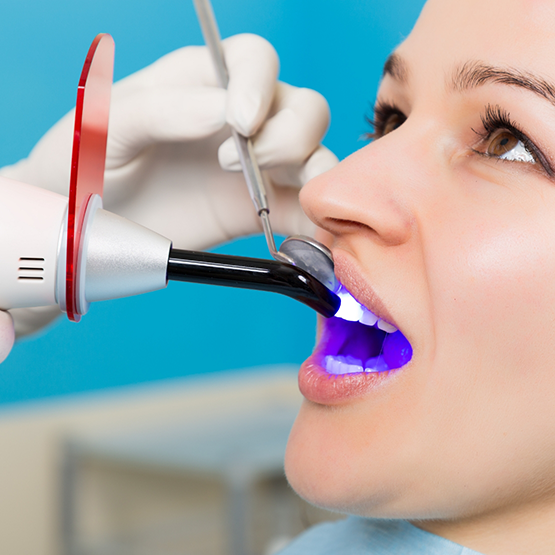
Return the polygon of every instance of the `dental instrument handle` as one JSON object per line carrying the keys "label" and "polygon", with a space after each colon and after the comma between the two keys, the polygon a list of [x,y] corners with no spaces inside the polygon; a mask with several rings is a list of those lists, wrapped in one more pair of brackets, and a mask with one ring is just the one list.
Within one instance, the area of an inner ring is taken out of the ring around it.
{"label": "dental instrument handle", "polygon": [[251,198],[261,220],[263,230],[269,251],[272,257],[277,260],[291,264],[293,264],[293,260],[285,254],[277,250],[269,216],[269,211],[263,178],[261,174],[254,154],[252,141],[239,133],[234,128],[231,131],[237,147],[243,172]]}
{"label": "dental instrument handle", "polygon": [[303,303],[326,317],[332,317],[337,311],[341,302],[338,296],[323,285],[315,278],[300,268],[272,260],[251,258],[177,249],[171,248],[169,256],[167,274],[167,280],[191,282],[280,293]]}
{"label": "dental instrument handle", "polygon": [[218,83],[222,89],[227,89],[229,79],[229,75],[225,61],[221,39],[219,31],[211,4],[209,0],[193,0],[198,19],[201,26],[203,37],[208,48],[211,54],[212,59],[215,66]]}
{"label": "dental instrument handle", "polygon": [[[240,160],[244,175],[250,195],[259,216],[264,212],[269,215],[269,208],[263,179],[254,154],[252,141],[239,133],[233,128],[231,132],[238,150]],[[273,243],[273,233],[271,239]]]}
{"label": "dental instrument handle", "polygon": [[[249,192],[257,213],[261,219],[264,233],[269,250],[273,258],[288,263],[292,263],[291,259],[277,250],[269,218],[269,211],[264,182],[254,154],[252,141],[232,128],[231,132],[234,139]],[[219,31],[211,4],[209,0],[193,0],[205,42],[209,49],[214,64],[219,85],[226,90],[229,82],[229,73],[226,64]]]}

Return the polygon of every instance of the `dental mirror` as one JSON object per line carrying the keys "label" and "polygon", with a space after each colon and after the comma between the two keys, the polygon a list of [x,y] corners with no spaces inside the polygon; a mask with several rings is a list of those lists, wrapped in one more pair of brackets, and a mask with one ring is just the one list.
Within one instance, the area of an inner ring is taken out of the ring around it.
{"label": "dental mirror", "polygon": [[[269,217],[269,208],[266,196],[264,182],[255,157],[251,140],[232,129],[232,134],[238,150],[243,171],[251,198],[259,215],[270,254],[275,260],[291,264],[304,270],[331,290],[336,290],[337,286],[332,255],[328,248],[314,239],[303,235],[291,236],[284,240],[279,250],[276,247]],[[209,0],[193,0],[205,42],[209,49],[214,63],[219,84],[222,88],[226,89],[229,81],[229,76],[223,52],[220,35],[211,4]]]}

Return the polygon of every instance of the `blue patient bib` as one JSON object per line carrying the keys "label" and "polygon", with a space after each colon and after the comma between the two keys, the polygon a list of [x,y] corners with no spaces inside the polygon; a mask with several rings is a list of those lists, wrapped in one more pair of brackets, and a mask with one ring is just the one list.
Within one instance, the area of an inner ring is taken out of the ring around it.
{"label": "blue patient bib", "polygon": [[350,517],[345,520],[317,525],[301,535],[278,554],[281,555],[480,555],[482,554],[420,529],[405,521],[399,520],[379,520],[356,517]]}

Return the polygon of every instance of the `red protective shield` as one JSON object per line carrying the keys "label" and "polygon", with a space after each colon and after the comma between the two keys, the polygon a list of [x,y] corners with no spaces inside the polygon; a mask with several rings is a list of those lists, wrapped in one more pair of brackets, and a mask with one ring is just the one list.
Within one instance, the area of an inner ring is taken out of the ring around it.
{"label": "red protective shield", "polygon": [[107,34],[99,34],[92,43],[85,61],[78,86],[76,108],[68,212],[66,283],[66,308],[69,319],[76,322],[80,320],[79,306],[77,300],[79,258],[81,250],[81,233],[88,201],[94,193],[102,196],[104,176],[111,89],[113,80],[114,50],[115,46],[112,37]]}

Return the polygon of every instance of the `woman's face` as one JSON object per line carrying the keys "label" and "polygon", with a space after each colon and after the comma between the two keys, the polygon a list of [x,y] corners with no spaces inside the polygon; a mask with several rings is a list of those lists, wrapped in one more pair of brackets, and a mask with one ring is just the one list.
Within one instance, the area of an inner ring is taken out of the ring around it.
{"label": "woman's face", "polygon": [[[460,519],[477,515],[513,512],[551,502],[555,489],[555,2],[536,0],[430,0],[410,36],[399,47],[387,67],[378,95],[377,139],[307,185],[301,196],[306,213],[324,230],[321,235],[333,251],[339,279],[356,299],[399,329],[413,346],[412,360],[395,371],[329,375],[322,360],[337,321],[320,322],[320,345],[301,371],[299,383],[306,398],[291,435],[286,456],[286,471],[293,488],[316,505],[363,515],[399,518]],[[339,333],[358,333],[355,324]]]}

